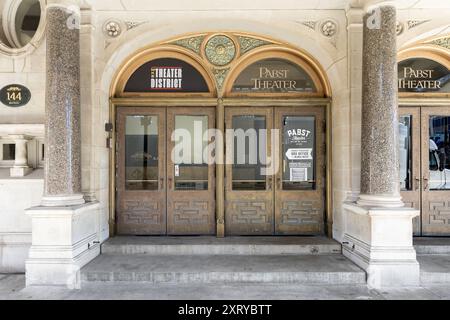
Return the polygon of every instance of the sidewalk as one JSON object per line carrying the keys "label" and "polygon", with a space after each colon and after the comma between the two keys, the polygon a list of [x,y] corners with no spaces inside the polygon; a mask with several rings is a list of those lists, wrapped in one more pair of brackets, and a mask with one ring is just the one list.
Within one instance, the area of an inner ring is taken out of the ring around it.
{"label": "sidewalk", "polygon": [[336,285],[332,286],[324,285],[273,285],[269,284],[253,285],[242,284],[238,285],[154,285],[134,283],[115,284],[89,283],[82,286],[81,290],[72,290],[43,287],[25,288],[25,275],[0,275],[0,300],[18,299],[23,300],[36,300],[40,299],[61,300],[82,300],[123,299],[138,300],[142,299],[157,300],[174,300],[178,299],[199,300],[205,299],[224,300],[251,300],[278,299],[283,300],[287,299],[302,300],[330,299],[343,300],[353,299],[360,300],[397,300],[417,299],[434,300],[450,300],[450,285],[429,285],[411,288],[394,288],[379,290],[370,289],[364,285]]}

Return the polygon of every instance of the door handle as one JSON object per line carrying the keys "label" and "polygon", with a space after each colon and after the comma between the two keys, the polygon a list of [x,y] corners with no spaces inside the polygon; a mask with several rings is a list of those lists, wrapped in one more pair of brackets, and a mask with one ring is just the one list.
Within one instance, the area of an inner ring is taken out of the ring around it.
{"label": "door handle", "polygon": [[270,177],[268,179],[268,190],[272,190],[273,179],[274,178]]}
{"label": "door handle", "polygon": [[170,190],[172,187],[172,178],[168,178],[168,189]]}
{"label": "door handle", "polygon": [[415,188],[414,186],[415,191],[419,190],[420,186],[420,179],[419,177],[415,177]]}
{"label": "door handle", "polygon": [[281,190],[283,186],[282,185],[282,180],[279,176],[277,179],[277,183],[280,190]]}
{"label": "door handle", "polygon": [[162,176],[160,179],[160,190],[163,190],[164,188],[164,179]]}
{"label": "door handle", "polygon": [[428,184],[429,180],[429,179],[425,177],[423,177],[424,185],[424,189],[423,189],[424,191],[428,190],[429,182]]}

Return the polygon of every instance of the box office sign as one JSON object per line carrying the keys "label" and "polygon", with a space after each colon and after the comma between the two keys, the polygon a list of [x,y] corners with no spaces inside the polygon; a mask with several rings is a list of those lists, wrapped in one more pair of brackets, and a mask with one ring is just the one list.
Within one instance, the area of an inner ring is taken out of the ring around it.
{"label": "box office sign", "polygon": [[162,58],[150,61],[139,67],[131,76],[125,86],[125,92],[153,93],[164,92],[195,92],[210,92],[205,80],[198,70],[188,63],[179,59],[171,58]]}
{"label": "box office sign", "polygon": [[283,139],[283,149],[285,157],[284,170],[284,180],[294,182],[304,182],[314,180],[314,165],[315,143],[315,121],[314,117],[298,116],[288,116],[284,118]]}
{"label": "box office sign", "polygon": [[446,67],[435,61],[424,58],[412,58],[400,62],[398,66],[398,86],[399,92],[418,93],[450,93],[450,71]]}
{"label": "box office sign", "polygon": [[12,84],[2,88],[0,91],[0,99],[3,104],[9,107],[20,107],[26,105],[30,101],[31,97],[31,93],[29,89],[21,85],[17,84]]}
{"label": "box office sign", "polygon": [[265,59],[254,63],[243,70],[236,80],[233,85],[232,91],[236,93],[314,93],[316,90],[314,83],[310,76],[301,68],[297,65],[287,60],[275,58],[271,59]]}

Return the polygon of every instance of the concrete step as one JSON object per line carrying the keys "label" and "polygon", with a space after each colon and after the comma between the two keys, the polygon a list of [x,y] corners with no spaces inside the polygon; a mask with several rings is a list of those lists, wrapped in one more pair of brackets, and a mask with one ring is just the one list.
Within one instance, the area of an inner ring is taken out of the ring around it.
{"label": "concrete step", "polygon": [[129,255],[133,254],[146,255],[257,255],[281,255],[342,254],[342,249],[341,244],[331,239],[324,237],[228,237],[224,238],[208,237],[122,237],[112,237],[102,245],[102,253],[107,254],[116,254]]}
{"label": "concrete step", "polygon": [[417,254],[421,255],[430,254],[436,254],[440,255],[445,254],[450,254],[450,238],[433,238],[414,238],[414,246]]}
{"label": "concrete step", "polygon": [[197,255],[193,256],[179,255],[172,256],[126,255],[102,254],[81,270],[81,278],[84,283],[91,282],[138,282],[158,284],[211,283],[292,283],[337,285],[344,284],[366,284],[366,273],[341,255],[334,254],[328,255],[271,255],[267,256],[259,255],[248,256],[240,255]]}
{"label": "concrete step", "polygon": [[423,285],[430,284],[450,284],[450,255],[428,255],[418,255],[417,259],[420,265],[421,282]]}

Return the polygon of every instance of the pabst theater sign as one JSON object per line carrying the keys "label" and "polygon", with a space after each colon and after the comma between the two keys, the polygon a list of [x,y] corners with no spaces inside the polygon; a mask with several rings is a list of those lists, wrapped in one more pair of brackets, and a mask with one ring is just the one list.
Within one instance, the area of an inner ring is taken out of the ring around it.
{"label": "pabst theater sign", "polygon": [[420,93],[450,93],[450,71],[444,66],[432,60],[423,58],[414,58],[405,60],[399,63],[398,70],[398,86],[399,92]]}
{"label": "pabst theater sign", "polygon": [[286,60],[273,58],[274,59],[265,59],[252,64],[242,71],[234,83],[232,92],[239,93],[294,93],[317,92],[314,83],[308,74],[296,64]]}

